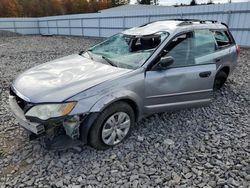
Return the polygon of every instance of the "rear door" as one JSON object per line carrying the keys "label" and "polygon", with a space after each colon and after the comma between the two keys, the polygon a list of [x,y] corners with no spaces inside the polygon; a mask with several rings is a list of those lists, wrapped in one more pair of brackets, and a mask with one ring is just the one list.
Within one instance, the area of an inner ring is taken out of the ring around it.
{"label": "rear door", "polygon": [[145,92],[146,96],[145,101],[145,110],[148,112],[157,112],[177,109],[186,107],[190,107],[204,105],[209,103],[213,89],[214,78],[216,73],[216,68],[214,55],[215,47],[215,42],[214,38],[209,30],[196,30],[198,31],[184,33],[175,37],[165,48],[161,56],[172,56],[174,59],[174,63],[165,70],[161,70],[155,71],[151,70],[146,72]]}

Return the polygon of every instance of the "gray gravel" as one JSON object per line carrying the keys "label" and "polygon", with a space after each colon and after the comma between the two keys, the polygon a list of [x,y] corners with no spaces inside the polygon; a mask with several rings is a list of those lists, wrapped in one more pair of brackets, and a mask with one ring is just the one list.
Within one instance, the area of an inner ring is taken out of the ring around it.
{"label": "gray gravel", "polygon": [[106,187],[225,187],[250,187],[250,81],[250,49],[242,49],[239,65],[222,90],[214,94],[213,103],[208,107],[190,109],[169,113],[156,114],[144,119],[133,128],[132,134],[124,143],[106,151],[97,151],[87,146],[70,148],[56,151],[49,151],[41,147],[38,141],[28,142],[26,138],[9,111],[7,101],[9,84],[18,74],[26,69],[38,64],[63,56],[77,52],[96,43],[98,40],[79,38],[30,36],[32,37],[10,37],[0,38],[0,151],[0,187]]}
{"label": "gray gravel", "polygon": [[6,31],[0,30],[0,37],[12,37],[21,36],[21,34],[9,31]]}

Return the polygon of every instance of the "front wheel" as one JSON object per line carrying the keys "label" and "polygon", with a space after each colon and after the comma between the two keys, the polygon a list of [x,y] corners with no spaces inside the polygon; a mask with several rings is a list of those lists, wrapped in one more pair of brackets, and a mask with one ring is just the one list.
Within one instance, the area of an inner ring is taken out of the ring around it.
{"label": "front wheel", "polygon": [[228,75],[223,71],[219,71],[216,75],[213,88],[215,91],[221,89],[225,82],[226,82]]}
{"label": "front wheel", "polygon": [[117,102],[109,106],[103,111],[100,114],[92,126],[89,135],[89,144],[93,147],[97,149],[106,149],[110,147],[114,146],[122,142],[129,134],[131,127],[134,125],[135,121],[135,117],[134,112],[131,106],[124,102]]}

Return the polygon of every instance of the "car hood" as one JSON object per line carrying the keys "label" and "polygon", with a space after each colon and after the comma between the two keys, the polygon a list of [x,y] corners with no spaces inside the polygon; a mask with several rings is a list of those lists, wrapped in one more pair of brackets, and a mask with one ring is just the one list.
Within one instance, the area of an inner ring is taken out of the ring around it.
{"label": "car hood", "polygon": [[50,102],[61,102],[76,94],[88,89],[96,85],[108,80],[114,79],[132,70],[120,68],[115,67],[91,60],[82,56],[75,54],[52,61],[35,67],[28,70],[22,74],[17,77],[13,84],[14,90],[26,99],[33,103]]}

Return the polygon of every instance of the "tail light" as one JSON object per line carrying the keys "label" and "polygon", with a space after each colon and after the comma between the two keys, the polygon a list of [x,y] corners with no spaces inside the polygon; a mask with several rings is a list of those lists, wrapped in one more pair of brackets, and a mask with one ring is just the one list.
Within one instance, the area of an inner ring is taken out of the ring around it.
{"label": "tail light", "polygon": [[239,45],[236,45],[236,51],[239,56],[240,53],[240,49]]}

